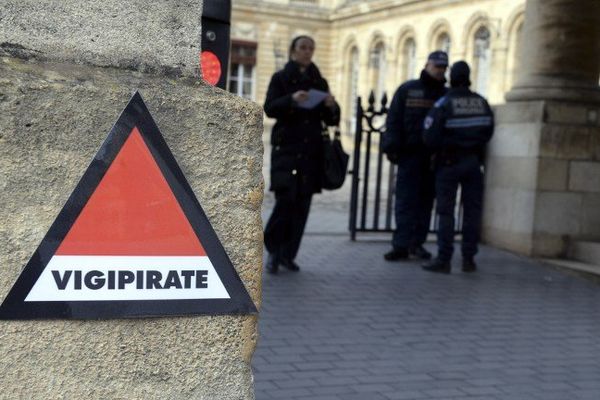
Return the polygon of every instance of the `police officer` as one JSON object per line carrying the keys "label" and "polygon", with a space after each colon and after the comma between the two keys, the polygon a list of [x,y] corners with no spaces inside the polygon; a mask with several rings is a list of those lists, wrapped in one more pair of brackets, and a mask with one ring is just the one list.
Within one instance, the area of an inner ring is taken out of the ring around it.
{"label": "police officer", "polygon": [[462,237],[463,272],[473,272],[477,269],[474,259],[478,249],[482,210],[483,186],[483,176],[481,167],[482,155],[486,144],[492,136],[494,128],[493,113],[487,101],[480,95],[470,90],[470,68],[466,62],[460,61],[452,65],[450,76],[451,90],[437,102],[425,120],[423,137],[425,144],[435,152],[435,181],[437,212],[439,216],[438,247],[438,257],[422,267],[427,271],[443,273],[450,273],[453,250],[454,222],[454,213],[457,188],[460,183],[464,215]]}
{"label": "police officer", "polygon": [[430,154],[422,142],[423,122],[428,112],[437,100],[446,93],[445,74],[448,64],[448,55],[442,51],[436,51],[430,54],[419,79],[408,81],[398,88],[391,103],[386,122],[386,130],[382,140],[382,149],[390,161],[398,165],[397,172],[395,209],[396,227],[392,241],[392,250],[384,255],[385,260],[392,261],[406,259],[411,255],[421,259],[431,259],[431,254],[423,246],[427,236],[434,195],[433,175],[430,170]]}

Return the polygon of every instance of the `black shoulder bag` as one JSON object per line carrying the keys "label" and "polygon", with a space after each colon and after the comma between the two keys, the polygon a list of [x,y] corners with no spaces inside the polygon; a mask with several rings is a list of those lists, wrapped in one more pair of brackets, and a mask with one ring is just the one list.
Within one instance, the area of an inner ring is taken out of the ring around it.
{"label": "black shoulder bag", "polygon": [[331,139],[328,128],[324,125],[322,138],[323,144],[322,148],[323,152],[323,162],[322,185],[323,189],[330,190],[339,189],[343,184],[346,176],[349,159],[349,155],[343,151],[342,144],[341,144],[339,127],[336,126],[333,141]]}

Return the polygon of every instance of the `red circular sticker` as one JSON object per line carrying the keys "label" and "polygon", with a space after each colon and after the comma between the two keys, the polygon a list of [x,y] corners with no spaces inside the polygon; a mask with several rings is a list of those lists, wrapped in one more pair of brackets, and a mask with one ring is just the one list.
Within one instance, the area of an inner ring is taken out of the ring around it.
{"label": "red circular sticker", "polygon": [[221,64],[217,56],[213,52],[209,51],[203,51],[201,54],[201,67],[203,79],[208,83],[212,85],[216,85],[219,81],[221,76]]}

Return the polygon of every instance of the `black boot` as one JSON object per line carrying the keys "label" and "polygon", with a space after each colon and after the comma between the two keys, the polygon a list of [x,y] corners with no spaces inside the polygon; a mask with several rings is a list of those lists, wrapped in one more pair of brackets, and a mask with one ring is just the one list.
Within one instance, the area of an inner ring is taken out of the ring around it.
{"label": "black boot", "polygon": [[300,267],[292,260],[291,260],[283,258],[281,260],[281,265],[282,265],[286,268],[291,271],[296,272],[300,270]]}
{"label": "black boot", "polygon": [[279,265],[279,261],[278,257],[274,254],[269,253],[267,260],[265,267],[266,267],[266,271],[271,274],[277,274]]}
{"label": "black boot", "polygon": [[422,266],[423,269],[430,272],[449,274],[451,270],[451,265],[449,261],[444,261],[437,258],[436,258],[431,261],[430,262],[423,265]]}
{"label": "black boot", "polygon": [[409,251],[410,255],[414,257],[415,258],[422,260],[430,260],[432,256],[432,254],[428,251],[421,245],[413,247],[411,247]]}
{"label": "black boot", "polygon": [[462,271],[466,273],[469,273],[474,272],[477,270],[477,266],[472,257],[465,257],[467,258],[463,258]]}
{"label": "black boot", "polygon": [[394,248],[389,252],[384,254],[384,259],[388,261],[393,261],[404,260],[408,259],[409,255],[408,250],[405,248]]}

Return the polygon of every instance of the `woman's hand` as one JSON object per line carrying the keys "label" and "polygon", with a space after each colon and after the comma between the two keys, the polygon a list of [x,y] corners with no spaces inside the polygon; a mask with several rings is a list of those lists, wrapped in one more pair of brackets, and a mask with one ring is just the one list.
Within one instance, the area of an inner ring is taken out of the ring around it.
{"label": "woman's hand", "polygon": [[293,93],[292,98],[296,103],[301,103],[307,100],[309,96],[307,91],[301,90],[300,90]]}
{"label": "woman's hand", "polygon": [[335,98],[333,95],[329,94],[324,100],[324,104],[328,107],[333,109],[336,105]]}

